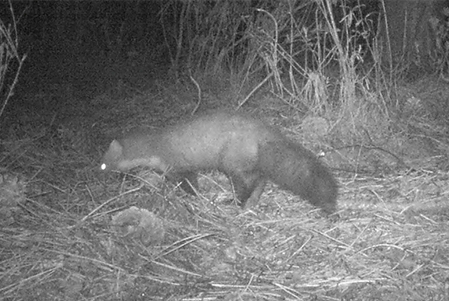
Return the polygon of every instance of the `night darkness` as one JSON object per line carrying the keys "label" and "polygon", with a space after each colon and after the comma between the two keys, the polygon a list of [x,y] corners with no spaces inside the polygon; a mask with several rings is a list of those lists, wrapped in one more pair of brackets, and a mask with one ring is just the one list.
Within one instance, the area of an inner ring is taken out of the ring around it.
{"label": "night darkness", "polygon": [[14,1],[0,0],[0,247],[0,300],[87,300],[91,301],[156,300],[264,301],[395,300],[449,300],[449,201],[449,121],[449,9],[447,0],[230,0]]}

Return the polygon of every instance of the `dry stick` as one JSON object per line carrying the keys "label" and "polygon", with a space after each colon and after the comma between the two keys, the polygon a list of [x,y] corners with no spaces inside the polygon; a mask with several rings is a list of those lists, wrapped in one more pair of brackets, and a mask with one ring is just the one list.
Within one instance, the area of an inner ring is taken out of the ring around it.
{"label": "dry stick", "polygon": [[83,218],[81,219],[80,223],[83,222],[90,217],[99,210],[113,201],[123,196],[137,191],[141,189],[144,185],[144,183],[142,183],[142,184],[135,188],[125,192],[108,200],[93,210],[87,215]]}
{"label": "dry stick", "polygon": [[367,136],[369,141],[372,146],[370,147],[362,146],[360,147],[364,147],[368,149],[377,149],[383,151],[392,156],[402,165],[407,168],[410,168],[403,160],[391,152],[380,147],[377,147],[375,143],[373,141],[369,133],[365,128],[364,131]]}
{"label": "dry stick", "polygon": [[[9,100],[11,96],[12,98],[14,88],[18,81],[18,79],[23,63],[27,56],[25,54],[21,59],[18,53],[18,43],[17,28],[17,24],[12,6],[12,2],[9,2],[10,6],[11,15],[13,19],[13,24],[16,35],[13,41],[5,25],[1,22],[0,26],[0,30],[3,34],[3,35],[6,40],[5,44],[11,47],[7,50],[5,49],[6,52],[12,52],[14,58],[18,60],[19,64],[18,68],[15,75],[13,83],[10,87],[7,95],[5,101],[0,110],[0,115],[1,117]],[[3,75],[7,74],[6,73],[8,63],[6,58],[5,64],[6,63],[5,69]],[[2,81],[3,84],[4,77]]]}
{"label": "dry stick", "polygon": [[[384,18],[385,25],[384,23],[386,35],[385,33],[388,55],[389,60],[388,62],[390,70],[394,70],[393,63],[393,59],[391,42],[390,37],[389,22],[388,18],[387,18],[385,1],[383,0],[379,2],[381,2],[382,9],[381,7]],[[396,83],[396,82],[393,78],[393,72],[389,72],[390,78],[390,82],[392,83]],[[382,15],[382,14],[379,14],[379,16]],[[405,30],[404,33],[405,35]],[[405,43],[404,46],[405,48]]]}
{"label": "dry stick", "polygon": [[272,72],[249,93],[242,102],[238,105],[236,110],[239,110],[248,100],[260,87],[264,84],[273,76],[273,72]]}
{"label": "dry stick", "polygon": [[45,270],[35,275],[31,275],[30,277],[23,279],[18,282],[19,283],[15,282],[5,287],[0,288],[0,292],[5,295],[12,293],[12,290],[16,290],[15,289],[25,285],[32,280],[38,279],[40,280],[44,279],[52,274],[60,268],[59,266],[56,266],[50,269],[46,270]]}
{"label": "dry stick", "polygon": [[196,80],[195,80],[191,74],[190,69],[189,72],[189,76],[192,81],[196,86],[198,90],[198,100],[196,106],[192,112],[191,114],[192,116],[196,113],[200,106],[202,101],[202,92],[200,87]]}
{"label": "dry stick", "polygon": [[264,60],[268,66],[268,68],[272,70],[272,75],[275,77],[274,82],[277,87],[282,94],[284,89],[282,88],[283,86],[280,76],[278,65],[279,60],[278,55],[278,47],[279,34],[278,23],[273,15],[267,11],[262,9],[257,9],[257,11],[265,13],[271,18],[275,27],[274,34],[275,34],[274,39],[270,33],[266,35],[273,41],[269,44],[271,47],[271,51],[269,51],[267,57],[270,57]]}
{"label": "dry stick", "polygon": [[11,96],[12,98],[14,88],[18,81],[18,76],[19,78],[20,71],[23,65],[23,63],[27,56],[25,54],[19,61],[19,65],[12,84],[9,89],[8,94],[6,97],[6,99],[0,110],[0,115],[1,117],[3,113],[6,106],[7,105],[10,98]]}
{"label": "dry stick", "polygon": [[164,251],[157,255],[154,259],[157,259],[161,257],[165,256],[179,249],[183,248],[183,247],[192,243],[198,240],[206,238],[214,235],[215,234],[211,234],[207,233],[208,234],[199,234],[184,238],[174,243],[170,246],[165,249]]}
{"label": "dry stick", "polygon": [[99,259],[89,257],[73,253],[62,251],[51,249],[46,248],[42,248],[42,250],[58,254],[63,255],[66,257],[70,257],[83,260],[92,262],[93,263],[99,264],[99,268],[101,268],[106,271],[117,271],[122,272],[124,271],[121,267],[107,262],[107,261]]}

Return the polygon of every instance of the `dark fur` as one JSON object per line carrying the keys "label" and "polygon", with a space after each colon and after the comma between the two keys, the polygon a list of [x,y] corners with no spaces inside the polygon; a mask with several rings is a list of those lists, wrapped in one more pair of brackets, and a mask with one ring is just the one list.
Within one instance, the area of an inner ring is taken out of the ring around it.
{"label": "dark fur", "polygon": [[257,203],[265,185],[265,181],[269,180],[309,201],[329,214],[336,210],[337,186],[336,181],[328,169],[309,151],[300,145],[289,140],[276,129],[258,120],[243,114],[222,111],[202,115],[160,130],[142,130],[129,133],[123,138],[112,142],[102,161],[102,169],[125,171],[137,166],[147,166],[165,174],[176,181],[181,181],[181,188],[190,193],[195,193],[189,183],[197,190],[197,171],[215,169],[224,173],[231,179],[242,207],[250,207]]}

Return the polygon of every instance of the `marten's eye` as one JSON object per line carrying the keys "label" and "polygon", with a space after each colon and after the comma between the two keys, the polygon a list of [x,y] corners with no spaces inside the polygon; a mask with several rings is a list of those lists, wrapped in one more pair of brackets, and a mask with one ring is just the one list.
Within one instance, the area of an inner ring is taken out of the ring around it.
{"label": "marten's eye", "polygon": [[100,168],[101,170],[105,170],[107,167],[105,163],[104,163],[102,164],[101,164]]}

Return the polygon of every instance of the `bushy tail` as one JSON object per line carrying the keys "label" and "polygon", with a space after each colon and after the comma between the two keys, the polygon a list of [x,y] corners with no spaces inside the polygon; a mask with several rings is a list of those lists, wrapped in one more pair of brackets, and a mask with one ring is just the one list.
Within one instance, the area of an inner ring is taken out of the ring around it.
{"label": "bushy tail", "polygon": [[286,140],[283,141],[269,142],[260,147],[259,165],[264,175],[283,189],[289,190],[307,200],[312,204],[320,208],[327,213],[333,213],[336,209],[336,200],[338,192],[338,186],[333,176],[326,166],[323,165],[315,155],[300,145]]}

